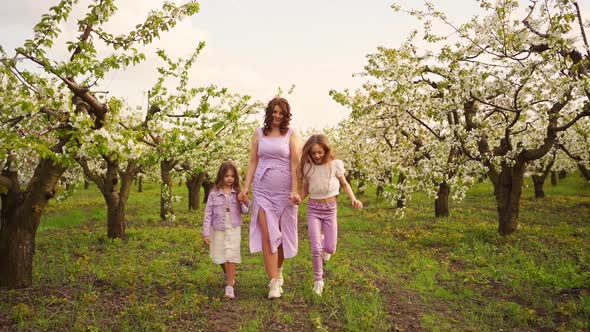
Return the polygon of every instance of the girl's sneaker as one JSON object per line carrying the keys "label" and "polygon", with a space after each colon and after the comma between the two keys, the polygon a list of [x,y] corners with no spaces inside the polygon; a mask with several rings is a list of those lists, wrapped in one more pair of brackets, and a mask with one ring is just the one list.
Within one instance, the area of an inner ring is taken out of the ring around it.
{"label": "girl's sneaker", "polygon": [[269,288],[268,299],[277,298],[281,297],[281,294],[279,280],[278,278],[274,278],[276,279],[271,279],[271,280],[268,286]]}
{"label": "girl's sneaker", "polygon": [[322,280],[317,280],[315,281],[314,282],[313,289],[312,289],[315,294],[319,296],[321,296],[323,291],[324,285],[324,281]]}
{"label": "girl's sneaker", "polygon": [[282,275],[283,269],[282,267],[278,269],[278,275],[277,279],[279,283],[279,287],[281,295],[284,292],[282,287],[284,283],[283,274]]}
{"label": "girl's sneaker", "polygon": [[225,292],[224,297],[232,299],[235,298],[234,289],[232,286],[226,286],[225,288]]}
{"label": "girl's sneaker", "polygon": [[332,255],[326,252],[322,252],[321,256],[324,264],[330,260],[331,256]]}

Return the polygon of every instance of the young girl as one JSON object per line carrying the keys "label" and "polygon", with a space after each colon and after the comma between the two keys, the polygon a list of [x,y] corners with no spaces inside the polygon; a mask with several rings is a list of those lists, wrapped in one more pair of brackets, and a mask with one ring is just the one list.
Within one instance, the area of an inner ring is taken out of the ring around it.
{"label": "young girl", "polygon": [[301,166],[303,185],[302,199],[309,195],[307,213],[309,234],[311,249],[314,278],[313,292],[321,297],[324,286],[322,264],[327,261],[336,250],[337,234],[337,197],[339,193],[340,185],[344,188],[352,202],[352,206],[359,209],[363,207],[362,202],[358,201],[344,175],[345,171],[342,161],[334,158],[331,148],[325,135],[313,135],[308,139],[303,148]]}
{"label": "young girl", "polygon": [[248,213],[249,201],[241,202],[237,200],[237,194],[240,193],[239,175],[237,168],[233,162],[229,161],[223,163],[218,170],[215,182],[215,186],[209,194],[205,210],[202,234],[204,242],[210,246],[210,256],[214,263],[220,265],[224,272],[226,278],[225,297],[230,298],[234,298],[235,269],[237,264],[241,263],[241,252],[240,254],[242,214]]}

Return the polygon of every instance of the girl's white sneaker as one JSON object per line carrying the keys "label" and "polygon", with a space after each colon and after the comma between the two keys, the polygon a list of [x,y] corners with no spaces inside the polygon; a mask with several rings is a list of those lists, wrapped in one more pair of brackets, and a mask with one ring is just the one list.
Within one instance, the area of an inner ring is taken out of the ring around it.
{"label": "girl's white sneaker", "polygon": [[232,299],[235,298],[234,289],[232,286],[226,286],[225,288],[225,292],[224,297]]}
{"label": "girl's white sneaker", "polygon": [[272,278],[268,286],[269,288],[268,299],[277,298],[281,297],[281,292],[280,290],[279,279],[277,278],[273,279]]}
{"label": "girl's white sneaker", "polygon": [[329,261],[331,257],[331,254],[330,254],[326,252],[322,252],[321,256],[323,261],[323,263],[325,263]]}
{"label": "girl's white sneaker", "polygon": [[317,280],[315,281],[314,282],[313,289],[312,289],[313,291],[316,295],[321,296],[323,291],[324,285],[324,284],[323,280]]}

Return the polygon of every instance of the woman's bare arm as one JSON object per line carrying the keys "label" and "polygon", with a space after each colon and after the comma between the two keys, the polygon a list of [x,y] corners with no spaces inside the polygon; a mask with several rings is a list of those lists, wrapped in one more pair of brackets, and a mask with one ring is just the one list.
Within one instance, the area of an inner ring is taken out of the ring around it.
{"label": "woman's bare arm", "polygon": [[256,170],[258,162],[258,135],[256,129],[253,134],[251,139],[251,143],[250,156],[248,165],[247,170],[245,182],[241,192],[239,195],[238,199],[243,202],[247,201],[247,196],[249,192],[250,186],[252,185],[254,174]]}
{"label": "woman's bare arm", "polygon": [[290,139],[291,167],[291,183],[292,181],[291,198],[294,203],[298,203],[302,200],[299,195],[299,170],[301,158],[301,144],[299,134],[293,129]]}

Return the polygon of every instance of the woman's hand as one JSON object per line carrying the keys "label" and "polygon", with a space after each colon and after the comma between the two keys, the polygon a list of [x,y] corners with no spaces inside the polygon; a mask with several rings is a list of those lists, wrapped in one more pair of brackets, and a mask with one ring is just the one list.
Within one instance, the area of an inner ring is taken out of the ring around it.
{"label": "woman's hand", "polygon": [[248,204],[249,201],[248,196],[248,188],[244,189],[238,194],[237,199],[241,202],[247,204]]}
{"label": "woman's hand", "polygon": [[299,194],[300,193],[295,192],[291,192],[289,198],[293,203],[297,205],[301,203],[301,198]]}
{"label": "woman's hand", "polygon": [[363,208],[363,203],[357,199],[353,199],[352,201],[352,205],[354,208],[361,209]]}
{"label": "woman's hand", "polygon": [[210,243],[209,237],[207,236],[203,236],[203,242],[207,245],[211,244]]}

